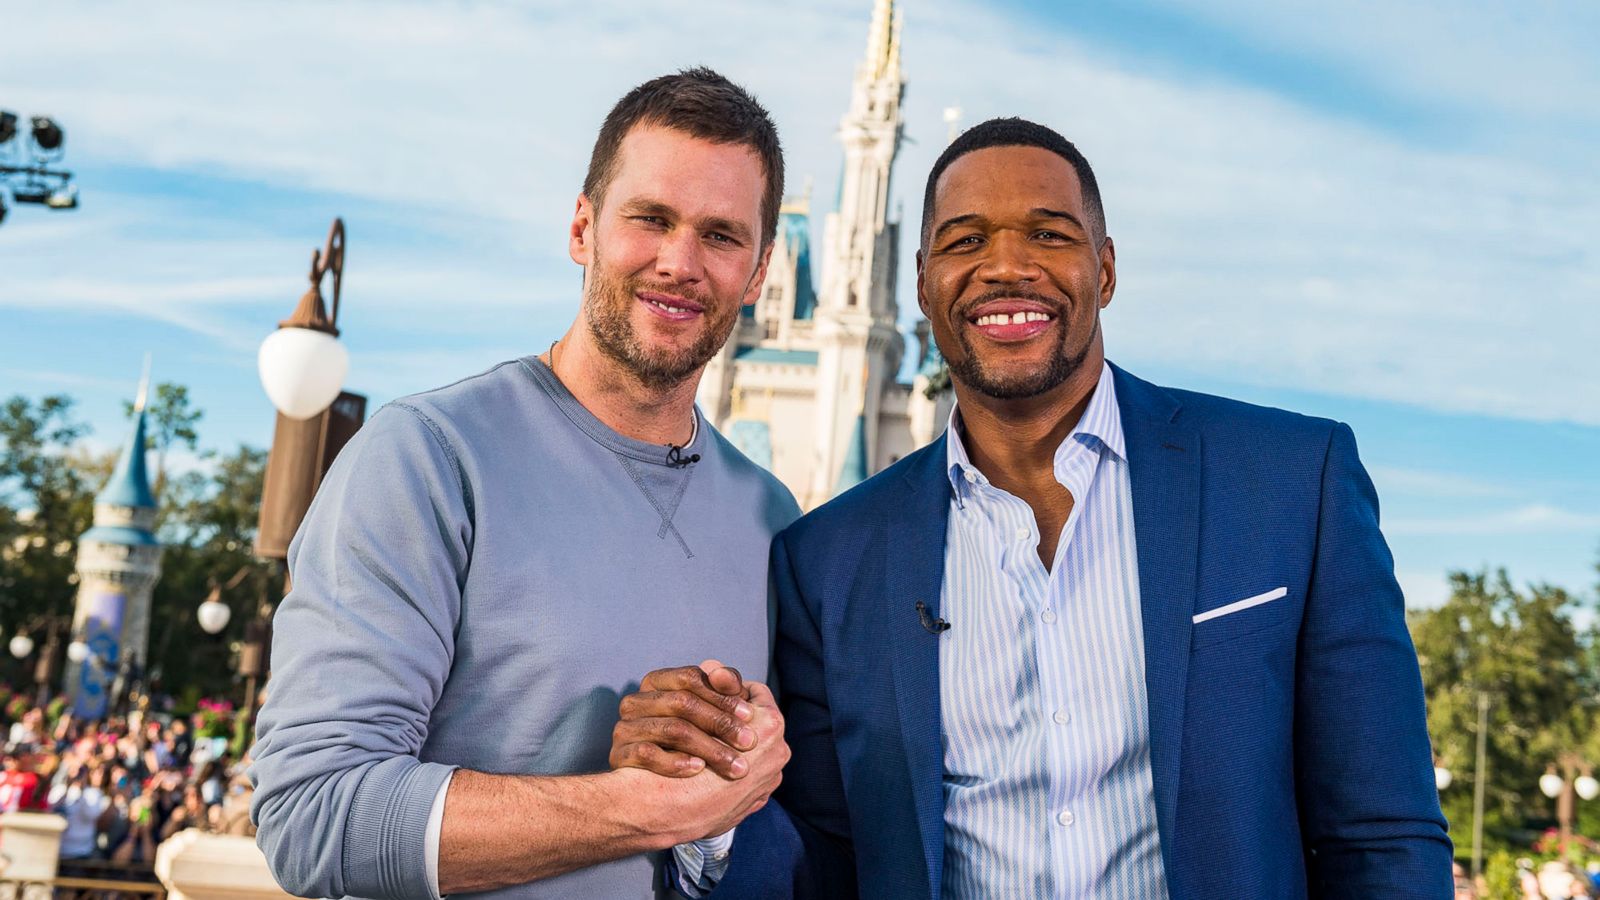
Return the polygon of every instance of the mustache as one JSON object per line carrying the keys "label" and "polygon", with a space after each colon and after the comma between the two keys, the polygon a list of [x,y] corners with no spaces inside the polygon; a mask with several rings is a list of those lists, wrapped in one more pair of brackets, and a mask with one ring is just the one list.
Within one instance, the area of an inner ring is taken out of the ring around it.
{"label": "mustache", "polygon": [[1064,302],[1060,298],[1046,295],[1032,288],[1020,286],[1008,286],[991,289],[959,305],[955,314],[960,318],[970,318],[972,311],[985,304],[1003,300],[1016,300],[1036,303],[1049,307],[1059,318],[1063,318],[1066,311]]}
{"label": "mustache", "polygon": [[709,309],[713,304],[711,294],[702,288],[681,284],[634,277],[627,280],[625,287],[629,295],[640,292],[652,292],[672,295],[698,303]]}

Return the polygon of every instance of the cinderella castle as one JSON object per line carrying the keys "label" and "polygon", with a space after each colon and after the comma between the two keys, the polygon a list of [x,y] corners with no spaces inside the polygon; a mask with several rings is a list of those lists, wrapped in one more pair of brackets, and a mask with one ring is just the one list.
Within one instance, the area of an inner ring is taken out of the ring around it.
{"label": "cinderella castle", "polygon": [[728,344],[706,369],[696,397],[705,415],[749,457],[767,468],[789,487],[804,508],[811,509],[931,440],[942,430],[953,402],[948,390],[930,397],[929,385],[942,365],[924,320],[916,328],[918,371],[911,384],[899,381],[906,341],[899,330],[896,288],[901,223],[888,217],[889,187],[903,129],[901,106],[905,85],[900,62],[900,17],[892,0],[876,0],[865,57],[855,74],[850,103],[839,128],[845,156],[835,207],[823,220],[819,278],[813,271],[810,193],[784,203],[765,286],[756,304],[748,308]]}

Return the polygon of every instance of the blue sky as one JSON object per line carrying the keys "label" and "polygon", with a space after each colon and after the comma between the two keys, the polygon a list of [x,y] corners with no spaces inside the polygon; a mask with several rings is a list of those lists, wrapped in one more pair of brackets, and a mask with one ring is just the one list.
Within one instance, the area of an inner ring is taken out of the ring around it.
{"label": "blue sky", "polygon": [[[1057,126],[1095,162],[1119,254],[1119,291],[1105,321],[1111,357],[1148,378],[1350,421],[1383,497],[1385,525],[1410,602],[1437,603],[1449,568],[1506,565],[1518,581],[1547,581],[1589,593],[1600,548],[1600,302],[1600,184],[1591,171],[1600,146],[1600,68],[1588,40],[1600,30],[1600,8],[1591,3],[1256,2],[1002,3],[908,0],[904,6],[907,134],[893,191],[908,221],[919,216],[921,181],[944,139],[943,108],[959,104],[966,122],[1017,113]],[[771,107],[786,141],[792,190],[813,179],[819,202],[831,196],[840,154],[833,136],[865,38],[870,0],[520,5],[455,2],[106,3],[65,0],[11,20],[0,66],[0,108],[59,118],[84,199],[74,213],[15,208],[0,231],[0,394],[74,393],[103,447],[122,439],[121,407],[149,350],[159,379],[186,382],[205,411],[203,442],[215,448],[269,441],[272,415],[254,375],[254,350],[303,290],[305,265],[335,214],[346,218],[350,240],[341,327],[353,357],[349,385],[379,403],[547,346],[572,318],[579,274],[565,255],[564,231],[594,132],[608,105],[632,84],[670,68],[705,62],[750,86]],[[915,298],[900,293],[908,324]]]}

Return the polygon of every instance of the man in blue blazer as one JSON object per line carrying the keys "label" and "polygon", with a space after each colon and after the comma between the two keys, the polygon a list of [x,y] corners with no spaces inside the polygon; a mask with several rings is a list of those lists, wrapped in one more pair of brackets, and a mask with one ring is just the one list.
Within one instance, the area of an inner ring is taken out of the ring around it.
{"label": "man in blue blazer", "polygon": [[[771,551],[777,610],[773,668],[793,757],[772,803],[737,827],[731,849],[686,880],[721,897],[1450,898],[1452,852],[1434,785],[1419,673],[1372,488],[1347,425],[1149,384],[1105,362],[1099,315],[1115,293],[1115,259],[1091,168],[1064,137],[1026,120],[990,120],[957,138],[929,174],[918,268],[918,299],[950,368],[958,404],[945,435],[788,528]],[[613,761],[672,771],[686,753],[707,758],[715,778],[734,753],[706,686],[735,680],[725,673],[636,701],[616,732]],[[660,729],[667,714],[699,727]]]}

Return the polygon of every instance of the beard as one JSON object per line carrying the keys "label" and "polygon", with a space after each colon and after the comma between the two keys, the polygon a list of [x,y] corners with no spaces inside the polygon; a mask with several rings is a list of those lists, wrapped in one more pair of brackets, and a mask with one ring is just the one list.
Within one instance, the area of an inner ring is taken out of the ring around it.
{"label": "beard", "polygon": [[[955,317],[958,324],[953,333],[963,353],[953,360],[947,354],[947,361],[952,377],[977,392],[994,399],[1007,400],[1027,399],[1049,392],[1071,378],[1081,367],[1093,343],[1092,334],[1075,355],[1068,348],[1067,312],[1062,303],[1026,288],[1004,288],[988,292],[963,305],[963,309],[970,310],[981,304],[1004,299],[1026,300],[1045,304],[1052,308],[1059,334],[1056,350],[1043,367],[1018,374],[1006,374],[987,370],[977,354],[966,329],[960,326],[966,321],[965,313]],[[1099,328],[1097,319],[1093,328]]]}
{"label": "beard", "polygon": [[[737,322],[738,306],[719,303],[705,291],[634,277],[612,277],[603,265],[597,248],[584,301],[585,316],[590,333],[600,351],[628,371],[647,388],[661,390],[676,387],[699,372],[723,347]],[[655,346],[642,339],[632,320],[636,292],[654,291],[683,297],[700,304],[705,322],[698,337],[686,348]]]}

